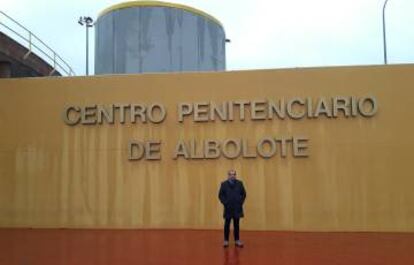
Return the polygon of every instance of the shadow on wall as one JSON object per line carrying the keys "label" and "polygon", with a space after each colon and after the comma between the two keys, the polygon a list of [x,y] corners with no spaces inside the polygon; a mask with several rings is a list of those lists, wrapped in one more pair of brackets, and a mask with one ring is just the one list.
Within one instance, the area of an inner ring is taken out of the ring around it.
{"label": "shadow on wall", "polygon": [[0,61],[0,78],[7,78],[11,77],[11,63],[7,61]]}

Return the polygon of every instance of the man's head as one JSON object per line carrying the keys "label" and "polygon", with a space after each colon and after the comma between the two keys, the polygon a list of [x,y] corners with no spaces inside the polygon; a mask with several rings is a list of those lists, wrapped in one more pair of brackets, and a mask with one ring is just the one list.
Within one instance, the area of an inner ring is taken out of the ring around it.
{"label": "man's head", "polygon": [[236,179],[236,171],[232,169],[228,171],[228,178],[229,180],[233,180]]}

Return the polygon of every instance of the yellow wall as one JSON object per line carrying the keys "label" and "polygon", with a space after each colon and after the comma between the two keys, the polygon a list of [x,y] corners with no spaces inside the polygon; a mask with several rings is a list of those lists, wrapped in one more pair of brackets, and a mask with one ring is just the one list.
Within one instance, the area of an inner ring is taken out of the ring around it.
{"label": "yellow wall", "polygon": [[[0,227],[7,227],[204,228],[221,228],[222,208],[217,199],[217,191],[229,168],[236,168],[247,189],[246,216],[242,223],[243,229],[262,230],[352,231],[414,231],[414,198],[413,149],[414,65],[400,66],[351,67],[209,73],[110,76],[95,77],[6,79],[0,80]],[[176,104],[182,102],[270,99],[301,97],[330,97],[339,95],[357,97],[371,95],[377,98],[379,109],[374,117],[298,119],[196,123],[186,120],[183,124],[176,121]],[[252,142],[264,136],[304,135],[309,138],[309,158],[276,158],[198,160],[172,159],[172,151],[178,139],[206,139],[245,138]],[[160,102],[167,108],[168,116],[164,122],[156,125],[144,124],[85,125],[69,126],[62,121],[61,114],[65,105],[132,103],[147,103]],[[132,139],[160,139],[162,143],[162,161],[127,161],[127,142]]]}

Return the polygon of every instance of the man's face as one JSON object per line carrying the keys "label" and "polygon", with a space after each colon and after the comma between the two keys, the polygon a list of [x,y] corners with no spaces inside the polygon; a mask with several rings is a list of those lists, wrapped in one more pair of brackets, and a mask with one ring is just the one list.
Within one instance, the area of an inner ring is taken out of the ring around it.
{"label": "man's face", "polygon": [[236,171],[232,170],[228,172],[228,179],[236,179]]}

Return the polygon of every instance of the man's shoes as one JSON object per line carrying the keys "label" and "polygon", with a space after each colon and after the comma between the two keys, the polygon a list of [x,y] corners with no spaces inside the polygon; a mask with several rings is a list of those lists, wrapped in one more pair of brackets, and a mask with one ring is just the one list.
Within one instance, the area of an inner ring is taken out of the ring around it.
{"label": "man's shoes", "polygon": [[238,240],[236,241],[235,242],[236,247],[243,248],[243,246],[244,246],[242,241]]}
{"label": "man's shoes", "polygon": [[225,248],[229,247],[229,241],[225,240],[223,244],[224,249]]}

